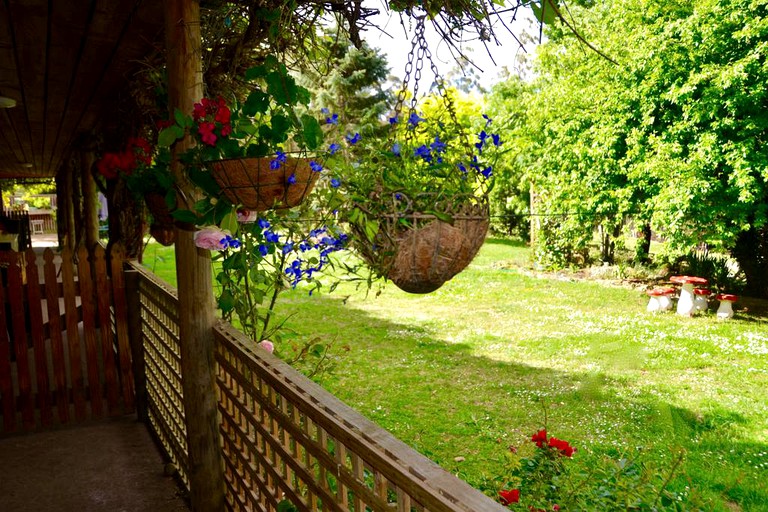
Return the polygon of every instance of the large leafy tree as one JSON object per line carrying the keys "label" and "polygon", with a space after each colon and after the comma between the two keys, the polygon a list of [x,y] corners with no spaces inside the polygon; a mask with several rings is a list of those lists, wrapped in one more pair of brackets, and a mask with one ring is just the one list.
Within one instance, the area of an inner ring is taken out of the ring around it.
{"label": "large leafy tree", "polygon": [[701,0],[694,2],[671,0],[605,0],[588,9],[573,9],[583,37],[611,58],[613,62],[588,49],[568,30],[554,24],[537,60],[537,77],[524,131],[531,143],[527,146],[529,176],[542,193],[547,211],[569,213],[557,226],[578,245],[585,241],[595,223],[630,212],[639,224],[648,222],[676,248],[684,251],[700,243],[718,244],[732,252],[745,272],[752,295],[768,296],[768,227],[768,165],[765,144],[768,129],[766,53],[768,49],[768,0]]}

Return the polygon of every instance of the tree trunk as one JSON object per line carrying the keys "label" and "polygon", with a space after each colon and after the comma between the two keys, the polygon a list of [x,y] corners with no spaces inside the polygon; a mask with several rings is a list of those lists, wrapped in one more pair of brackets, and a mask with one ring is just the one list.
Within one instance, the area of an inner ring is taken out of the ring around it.
{"label": "tree trunk", "polygon": [[642,225],[641,232],[641,237],[637,241],[635,253],[635,261],[639,262],[643,264],[648,264],[650,261],[650,250],[652,234],[651,225],[647,222]]}
{"label": "tree trunk", "polygon": [[768,225],[759,229],[751,228],[750,230],[741,232],[732,251],[732,255],[737,261],[746,278],[747,284],[745,292],[749,296],[761,298],[768,298]]}

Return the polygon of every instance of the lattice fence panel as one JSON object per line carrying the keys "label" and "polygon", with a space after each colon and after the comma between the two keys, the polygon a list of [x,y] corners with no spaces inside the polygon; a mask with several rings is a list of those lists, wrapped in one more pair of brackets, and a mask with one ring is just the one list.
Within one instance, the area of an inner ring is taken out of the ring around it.
{"label": "lattice fence panel", "polygon": [[178,301],[175,291],[163,283],[150,278],[143,273],[139,285],[141,308],[142,333],[146,371],[149,419],[154,431],[177,470],[182,481],[189,489],[188,470],[188,458],[182,389],[181,364],[177,307]]}
{"label": "lattice fence panel", "polygon": [[228,503],[231,510],[275,511],[281,502],[287,500],[300,511],[375,512],[502,511],[502,507],[443,470],[355,412],[311,381],[255,345],[230,326],[222,323],[216,328],[216,357]]}

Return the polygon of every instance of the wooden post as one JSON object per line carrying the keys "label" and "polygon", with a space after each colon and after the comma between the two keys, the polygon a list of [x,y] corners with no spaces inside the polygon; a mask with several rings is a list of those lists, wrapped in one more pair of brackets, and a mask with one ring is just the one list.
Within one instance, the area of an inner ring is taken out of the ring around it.
{"label": "wooden post", "polygon": [[[210,253],[195,247],[193,225],[177,229],[175,257],[177,272],[182,377],[189,461],[189,473],[192,509],[197,512],[218,512],[225,509],[223,467],[216,393],[213,328],[215,321]],[[199,3],[195,0],[165,0],[165,35],[167,58],[169,103],[171,109],[178,108],[184,112],[191,112],[194,103],[202,97],[202,75]],[[179,163],[176,159],[171,169],[180,187],[178,205],[190,207],[188,201],[199,197],[185,176]],[[191,141],[185,140],[178,143],[175,148],[176,154],[188,147]]]}
{"label": "wooden post", "polygon": [[146,385],[145,357],[144,352],[141,319],[141,298],[139,292],[139,272],[135,270],[124,270],[128,319],[128,333],[131,347],[135,392],[135,400],[138,419],[143,422],[148,422],[148,408]]}
{"label": "wooden post", "polygon": [[61,171],[64,174],[63,179],[62,201],[59,210],[64,216],[64,238],[63,236],[64,245],[71,250],[74,250],[77,232],[75,218],[74,172],[71,165],[65,165]]}
{"label": "wooden post", "polygon": [[98,208],[96,183],[92,174],[92,169],[95,159],[93,152],[89,151],[85,151],[81,153],[81,182],[83,202],[83,217],[84,237],[87,249],[91,249],[98,241],[99,237]]}

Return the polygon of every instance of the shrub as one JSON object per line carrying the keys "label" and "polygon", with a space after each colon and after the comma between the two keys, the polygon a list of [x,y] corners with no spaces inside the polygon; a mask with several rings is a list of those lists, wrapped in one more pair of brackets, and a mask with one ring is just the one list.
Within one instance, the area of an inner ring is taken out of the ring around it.
{"label": "shrub", "polygon": [[665,511],[696,510],[688,500],[688,494],[672,492],[667,487],[683,458],[682,453],[678,454],[669,470],[663,473],[635,454],[617,459],[602,458],[586,467],[572,462],[578,451],[569,442],[549,435],[546,429],[541,429],[531,437],[532,443],[521,447],[510,447],[508,454],[508,473],[499,492],[499,501],[510,509],[533,512],[559,511],[630,510]]}

